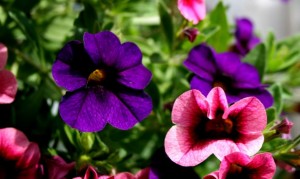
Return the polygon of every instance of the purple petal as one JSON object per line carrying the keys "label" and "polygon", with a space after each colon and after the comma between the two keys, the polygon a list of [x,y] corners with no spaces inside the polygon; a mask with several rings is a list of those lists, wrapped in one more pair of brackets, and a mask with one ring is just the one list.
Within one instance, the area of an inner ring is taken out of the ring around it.
{"label": "purple petal", "polygon": [[86,89],[78,90],[74,92],[67,92],[63,98],[59,106],[59,111],[61,116],[65,123],[66,123],[72,127],[77,129],[83,132],[93,132],[101,130],[104,128],[107,122],[107,119],[110,115],[111,109],[112,111],[112,106],[109,105],[110,101],[109,96],[107,95],[105,90],[99,92],[99,94],[95,93],[95,88],[93,89]]}
{"label": "purple petal", "polygon": [[252,37],[249,41],[247,45],[247,46],[249,50],[253,49],[256,45],[260,43],[262,41],[257,37]]}
{"label": "purple petal", "polygon": [[121,72],[119,72],[117,81],[122,84],[130,88],[141,90],[145,88],[149,83],[151,79],[152,75],[150,71],[141,64],[137,65],[138,66],[133,67]]}
{"label": "purple petal", "polygon": [[234,77],[235,82],[234,85],[235,88],[245,89],[249,89],[258,88],[260,85],[261,87],[259,73],[255,67],[251,65],[246,63],[242,63],[238,68]]}
{"label": "purple petal", "polygon": [[265,108],[271,107],[272,106],[274,101],[272,95],[265,89],[261,87],[259,87],[255,89],[243,90],[238,90],[237,88],[237,93],[231,94],[229,93],[227,94],[227,98],[229,103],[235,102],[238,100],[236,99],[241,99],[246,97],[253,96],[259,99],[263,104]]}
{"label": "purple petal", "polygon": [[117,62],[117,60],[119,56],[121,44],[117,36],[115,35],[111,32],[107,31],[103,31],[95,34],[85,33],[83,39],[84,37],[84,47],[87,53],[88,53],[95,65],[103,64],[107,66],[114,66]]}
{"label": "purple petal", "polygon": [[102,88],[92,88],[88,89],[79,90],[74,92],[69,92],[64,96],[59,108],[60,114],[62,118],[66,123],[72,127],[77,129],[83,132],[93,132],[102,130],[105,126],[107,122],[113,126],[117,128],[125,130],[133,127],[136,123],[140,121],[144,118],[151,112],[152,106],[151,98],[143,92],[121,93],[117,96],[113,93]]}
{"label": "purple petal", "polygon": [[108,122],[113,126],[120,129],[126,130],[133,127],[136,123],[141,121],[149,115],[152,109],[152,101],[151,97],[142,91],[133,91],[135,90],[130,91],[126,90],[128,91],[123,90],[125,91],[120,91],[116,94],[115,105],[116,111],[113,111],[116,113],[114,117],[108,118]]}
{"label": "purple petal", "polygon": [[212,88],[213,88],[212,83],[213,83],[212,81],[208,81],[204,79],[197,77],[199,76],[195,76],[193,77],[192,78],[190,83],[191,85],[191,89],[196,89],[200,91],[201,91],[201,92],[204,96],[208,96],[207,95]]}
{"label": "purple petal", "polygon": [[213,80],[213,75],[216,71],[215,56],[215,52],[209,47],[203,44],[202,44],[193,48],[190,52],[188,58],[184,61],[184,65],[191,71],[200,77],[209,80]]}
{"label": "purple petal", "polygon": [[89,64],[91,64],[87,55],[84,51],[83,44],[79,41],[72,41],[67,44],[64,47],[59,53],[56,60],[53,65],[52,70],[52,74],[55,81],[58,85],[70,91],[72,91],[80,88],[86,85],[89,72],[88,70],[90,69]]}
{"label": "purple petal", "polygon": [[234,53],[230,52],[225,52],[227,53],[222,53],[217,55],[216,58],[216,62],[219,69],[222,73],[228,76],[234,76],[238,73],[235,72],[237,71],[239,66],[241,65],[241,61],[238,55]]}
{"label": "purple petal", "polygon": [[120,54],[121,54],[117,60],[118,60],[116,64],[115,63],[115,68],[121,71],[128,69],[128,68],[136,66],[141,64],[142,60],[142,54],[139,48],[136,44],[129,42],[124,42],[126,43],[122,44],[119,50],[120,50]]}
{"label": "purple petal", "polygon": [[239,19],[237,19],[236,22],[236,30],[235,35],[239,42],[240,41],[246,41],[250,40],[250,39],[252,36],[253,31],[253,27],[252,23],[249,19],[243,18]]}

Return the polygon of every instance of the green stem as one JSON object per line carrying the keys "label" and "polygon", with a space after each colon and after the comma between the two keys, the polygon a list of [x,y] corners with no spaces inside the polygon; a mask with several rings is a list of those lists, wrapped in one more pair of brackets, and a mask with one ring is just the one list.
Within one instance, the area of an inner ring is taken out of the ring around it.
{"label": "green stem", "polygon": [[17,49],[13,49],[13,50],[17,56],[21,57],[21,59],[22,59],[27,63],[33,67],[37,70],[40,72],[38,73],[44,74],[48,74],[49,71],[43,68],[39,65],[35,63],[34,64],[34,60],[28,57],[28,56]]}

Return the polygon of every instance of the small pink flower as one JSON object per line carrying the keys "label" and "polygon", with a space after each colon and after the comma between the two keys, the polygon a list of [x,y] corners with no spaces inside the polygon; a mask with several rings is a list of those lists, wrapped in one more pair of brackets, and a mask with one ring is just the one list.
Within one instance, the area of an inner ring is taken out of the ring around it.
{"label": "small pink flower", "polygon": [[37,172],[39,165],[38,165],[40,157],[40,153],[39,148],[37,144],[29,141],[28,140],[24,133],[14,128],[5,128],[0,130],[0,178],[16,178],[29,179],[33,179],[37,178]]}
{"label": "small pink flower", "polygon": [[178,0],[178,8],[180,12],[187,20],[192,21],[193,21],[193,24],[197,24],[200,21],[205,18],[206,12],[205,4],[205,0]]}
{"label": "small pink flower", "polygon": [[285,117],[282,121],[273,127],[273,129],[274,129],[278,132],[276,133],[283,134],[290,134],[292,128],[294,123],[289,120],[286,118]]}
{"label": "small pink flower", "polygon": [[0,85],[0,104],[4,104],[11,103],[13,102],[17,91],[17,81],[14,75],[9,71],[5,69],[4,68],[6,64],[8,55],[6,46],[0,43]]}
{"label": "small pink flower", "polygon": [[149,177],[150,168],[146,168],[139,171],[139,172],[134,175],[128,172],[125,172],[119,173],[113,176],[100,176],[99,179],[148,179]]}
{"label": "small pink flower", "polygon": [[148,179],[149,177],[150,168],[146,168],[141,170],[137,173],[134,175],[128,172],[125,172],[119,173],[115,175],[102,175],[98,174],[96,170],[93,167],[89,166],[86,171],[85,175],[82,177],[76,177],[72,179]]}
{"label": "small pink flower", "polygon": [[206,99],[200,91],[194,89],[184,93],[176,99],[172,112],[172,121],[175,125],[168,132],[165,139],[165,150],[170,159],[176,163],[183,166],[194,166],[202,162],[211,155],[213,154],[220,160],[222,160],[224,156],[234,152],[242,152],[247,154],[250,156],[258,152],[262,145],[264,138],[262,132],[265,127],[267,122],[267,118],[264,106],[257,98],[253,97],[244,98],[238,101],[229,107],[227,101],[223,88],[217,87],[211,90]]}
{"label": "small pink flower", "polygon": [[271,179],[275,173],[276,169],[276,166],[273,158],[271,153],[264,153],[256,155],[251,159],[250,157],[243,153],[237,152],[228,155],[224,157],[224,158],[221,162],[219,170],[212,173],[204,177],[204,179],[217,179],[244,178]]}

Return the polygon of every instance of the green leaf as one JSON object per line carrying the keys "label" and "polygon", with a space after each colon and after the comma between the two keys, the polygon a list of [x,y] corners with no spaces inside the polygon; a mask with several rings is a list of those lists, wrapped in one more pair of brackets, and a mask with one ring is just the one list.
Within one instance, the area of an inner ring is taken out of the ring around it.
{"label": "green leaf", "polygon": [[39,42],[37,34],[35,30],[33,22],[29,19],[26,16],[23,12],[12,9],[9,13],[8,13],[11,18],[17,23],[22,31],[26,37],[28,37],[31,42],[36,43],[36,44],[38,48],[38,42]]}
{"label": "green leaf", "polygon": [[164,33],[166,37],[170,52],[171,54],[172,52],[174,39],[174,35],[173,24],[172,17],[169,10],[165,4],[164,5],[163,1],[160,1],[158,5],[158,7],[160,18],[160,23]]}
{"label": "green leaf", "polygon": [[216,8],[212,10],[208,16],[210,25],[212,27],[218,26],[220,29],[213,35],[208,40],[208,44],[214,47],[217,52],[222,52],[227,50],[228,49],[228,45],[230,38],[230,33],[227,18],[226,12],[226,8],[221,0],[216,7]]}
{"label": "green leaf", "polygon": [[[100,27],[102,26],[103,20],[98,20],[97,16],[98,17],[96,9],[90,4],[86,2],[85,4],[84,2],[84,10],[81,11],[78,18],[75,21],[74,25],[79,28],[83,28],[84,30],[89,32],[94,33],[98,31],[99,31]],[[102,14],[104,13],[100,12],[101,15],[104,15]]]}
{"label": "green leaf", "polygon": [[254,49],[249,52],[243,60],[243,61],[253,65],[255,66],[259,73],[261,81],[263,78],[263,77],[266,67],[266,48],[264,44],[258,44]]}
{"label": "green leaf", "polygon": [[268,124],[275,120],[277,116],[276,115],[276,109],[273,107],[271,107],[266,110],[267,116],[267,120],[268,122],[267,121]]}
{"label": "green leaf", "polygon": [[275,72],[285,70],[291,67],[296,63],[300,61],[300,36],[298,33],[297,35],[287,38],[281,41],[276,44],[274,42],[274,37],[270,36],[267,40],[268,52],[268,57],[267,59],[268,67],[267,71],[271,72]]}
{"label": "green leaf", "polygon": [[274,99],[274,105],[273,105],[275,108],[278,116],[279,114],[280,116],[283,106],[283,91],[282,86],[278,83],[276,83],[270,87],[270,90]]}
{"label": "green leaf", "polygon": [[59,101],[60,100],[62,95],[62,91],[54,82],[54,81],[47,77],[43,78],[41,85],[42,86],[40,90],[44,91],[43,92],[43,95],[45,99],[50,98],[50,99]]}

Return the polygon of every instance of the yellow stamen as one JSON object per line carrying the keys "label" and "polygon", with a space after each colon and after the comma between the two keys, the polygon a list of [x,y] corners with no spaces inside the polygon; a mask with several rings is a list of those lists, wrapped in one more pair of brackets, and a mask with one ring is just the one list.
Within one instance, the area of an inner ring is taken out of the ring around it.
{"label": "yellow stamen", "polygon": [[96,82],[101,82],[106,78],[106,74],[104,70],[97,69],[95,70],[90,74],[88,78],[88,82],[94,82],[98,83]]}

